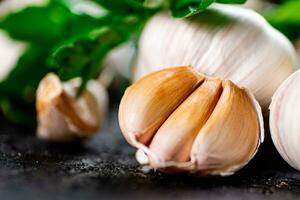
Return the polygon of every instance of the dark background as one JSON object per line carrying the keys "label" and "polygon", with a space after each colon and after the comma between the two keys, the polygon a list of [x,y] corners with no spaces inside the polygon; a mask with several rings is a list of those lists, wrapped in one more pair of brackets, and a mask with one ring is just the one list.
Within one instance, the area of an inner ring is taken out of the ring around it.
{"label": "dark background", "polygon": [[170,175],[152,171],[147,171],[138,165],[134,158],[135,150],[128,145],[121,135],[117,122],[117,107],[112,107],[104,129],[94,138],[83,143],[65,144],[51,144],[35,139],[34,131],[10,125],[2,119],[0,125],[0,200],[20,199],[25,200],[46,199],[57,200],[64,199],[69,200],[86,199],[299,199],[300,189],[300,174],[287,165],[279,156],[273,146],[268,135],[265,142],[261,147],[256,157],[244,169],[229,177],[198,177],[190,175]]}

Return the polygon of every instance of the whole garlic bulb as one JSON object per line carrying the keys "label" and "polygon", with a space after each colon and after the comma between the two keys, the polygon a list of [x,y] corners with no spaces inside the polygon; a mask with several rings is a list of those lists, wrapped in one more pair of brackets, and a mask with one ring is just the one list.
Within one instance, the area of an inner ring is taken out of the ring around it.
{"label": "whole garlic bulb", "polygon": [[36,106],[38,115],[38,126],[37,133],[39,138],[48,140],[59,141],[68,141],[77,139],[90,137],[97,133],[103,122],[104,121],[108,98],[105,89],[100,85],[98,81],[89,81],[85,90],[80,97],[76,97],[77,90],[80,86],[81,82],[79,78],[68,81],[63,83],[59,80],[58,76],[52,73],[48,73],[41,81],[37,90]]}
{"label": "whole garlic bulb", "polygon": [[249,162],[256,152],[260,143],[263,139],[263,125],[261,109],[254,97],[243,88],[239,87],[230,81],[208,77],[198,73],[191,67],[179,67],[177,68],[170,68],[152,73],[140,79],[127,89],[121,101],[119,111],[119,123],[124,136],[129,143],[138,149],[137,160],[142,164],[146,164],[153,168],[157,168],[166,171],[186,171],[194,173],[217,175],[229,175],[236,171]]}
{"label": "whole garlic bulb", "polygon": [[300,123],[299,125],[300,113],[299,101],[300,97],[300,70],[298,70],[287,79],[278,89],[274,95],[270,107],[270,130],[273,142],[281,156],[293,167],[300,170],[300,155],[299,151],[300,143]]}
{"label": "whole garlic bulb", "polygon": [[192,65],[200,72],[210,76],[219,76],[231,80],[235,83],[248,89],[253,93],[264,108],[270,104],[271,97],[280,84],[292,73],[297,66],[297,61],[294,48],[285,36],[273,28],[259,15],[253,11],[241,7],[226,5],[220,5],[216,4],[206,11],[198,15],[185,19],[175,19],[166,13],[160,13],[154,16],[146,25],[139,41],[139,50],[133,79],[137,79],[148,73],[167,67]]}

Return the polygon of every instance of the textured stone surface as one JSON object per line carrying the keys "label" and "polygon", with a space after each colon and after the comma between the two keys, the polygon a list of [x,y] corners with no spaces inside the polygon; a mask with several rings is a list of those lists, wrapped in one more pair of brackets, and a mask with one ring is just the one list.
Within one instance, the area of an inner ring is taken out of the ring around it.
{"label": "textured stone surface", "polygon": [[111,109],[110,115],[105,127],[99,135],[89,141],[73,144],[51,144],[37,140],[34,136],[34,132],[23,128],[12,126],[0,121],[0,200],[17,199],[36,199],[57,200],[64,199],[68,200],[93,199],[202,199],[298,199],[300,194],[300,174],[288,166],[276,153],[267,137],[267,141],[263,144],[254,160],[247,166],[233,176],[223,178],[217,177],[199,177],[188,175],[170,175],[152,171],[146,172],[134,161],[134,149],[129,146],[122,137],[118,127],[116,109]]}

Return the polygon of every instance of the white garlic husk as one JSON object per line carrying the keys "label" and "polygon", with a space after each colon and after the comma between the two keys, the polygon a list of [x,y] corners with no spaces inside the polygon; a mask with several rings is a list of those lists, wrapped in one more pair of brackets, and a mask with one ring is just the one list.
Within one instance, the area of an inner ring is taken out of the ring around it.
{"label": "white garlic husk", "polygon": [[287,79],[283,83],[278,89],[272,98],[272,101],[270,107],[270,130],[273,142],[278,151],[285,161],[289,163],[293,167],[298,170],[300,170],[300,155],[299,151],[300,143],[300,126],[299,122],[300,116],[300,108],[299,104],[300,94],[300,70],[298,70]]}
{"label": "white garlic husk", "polygon": [[80,78],[73,79],[67,82],[61,82],[57,75],[53,73],[48,73],[41,81],[37,90],[36,106],[38,115],[38,123],[37,134],[39,138],[52,141],[67,141],[91,137],[96,134],[103,124],[107,107],[108,98],[105,90],[98,81],[89,81],[84,92],[82,93],[80,97],[77,97],[77,91],[80,86],[81,82]]}
{"label": "white garlic husk", "polygon": [[113,78],[119,75],[128,79],[130,79],[131,73],[131,68],[134,56],[135,56],[136,52],[136,46],[135,42],[131,41],[129,41],[111,50],[108,54],[103,63],[103,70],[101,73],[99,77],[100,82],[106,86],[107,86],[111,83]]}
{"label": "white garlic husk", "polygon": [[242,4],[239,6],[252,9],[256,11],[262,11],[272,6],[272,3],[270,1],[264,0],[248,0],[244,3],[246,4]]}
{"label": "white garlic husk", "polygon": [[271,101],[271,97],[280,84],[294,71],[297,66],[297,60],[294,48],[287,38],[278,31],[273,28],[258,14],[251,10],[235,6],[216,4],[206,11],[198,15],[185,19],[176,19],[165,13],[160,13],[154,16],[146,25],[139,41],[139,49],[134,76],[135,80],[149,73],[166,67],[191,65],[195,67],[198,71],[209,76],[219,76],[231,80],[235,83],[250,90],[265,109]]}

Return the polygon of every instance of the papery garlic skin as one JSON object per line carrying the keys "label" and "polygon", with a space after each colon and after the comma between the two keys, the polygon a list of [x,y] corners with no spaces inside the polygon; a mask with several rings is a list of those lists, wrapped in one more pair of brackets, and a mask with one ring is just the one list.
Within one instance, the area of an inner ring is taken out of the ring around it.
{"label": "papery garlic skin", "polygon": [[239,6],[252,9],[256,11],[260,11],[260,12],[265,10],[269,7],[273,6],[272,4],[274,3],[264,0],[248,0],[244,3],[246,4],[242,4]]}
{"label": "papery garlic skin", "polygon": [[38,115],[38,126],[37,133],[39,138],[52,141],[67,141],[90,137],[96,134],[99,129],[103,124],[107,107],[108,98],[105,89],[96,81],[89,81],[85,90],[80,97],[76,97],[77,90],[80,86],[81,82],[79,78],[70,80],[70,81],[62,83],[56,75],[52,73],[48,73],[41,81],[37,90],[36,106]]}
{"label": "papery garlic skin", "polygon": [[246,89],[240,88],[230,81],[204,76],[191,67],[169,68],[152,73],[140,79],[127,89],[121,101],[119,109],[119,122],[123,135],[130,144],[139,149],[136,155],[139,162],[164,171],[179,171],[215,175],[230,175],[249,162],[256,152],[260,143],[263,139],[263,129],[262,112],[253,95],[249,94]]}
{"label": "papery garlic skin", "polygon": [[120,75],[126,78],[130,79],[131,73],[131,68],[133,59],[136,53],[136,49],[134,41],[130,41],[119,46],[110,51],[107,56],[103,63],[103,68],[104,68],[100,75],[98,79],[104,86],[108,86],[116,75]]}
{"label": "papery garlic skin", "polygon": [[287,38],[278,31],[273,28],[259,15],[253,11],[235,6],[216,4],[206,11],[192,17],[185,19],[175,19],[166,13],[160,13],[154,16],[146,25],[140,39],[134,79],[137,79],[148,73],[167,67],[178,66],[185,66],[189,65],[193,66],[200,72],[210,76],[220,76],[250,90],[255,96],[264,108],[270,104],[271,97],[277,88],[298,66],[294,48]]}
{"label": "papery garlic skin", "polygon": [[278,89],[272,98],[272,101],[270,107],[270,118],[269,122],[270,126],[270,130],[273,142],[278,151],[285,161],[289,163],[293,167],[298,170],[300,170],[300,127],[299,121],[300,117],[300,108],[299,104],[300,94],[300,70],[298,70],[287,79]]}

